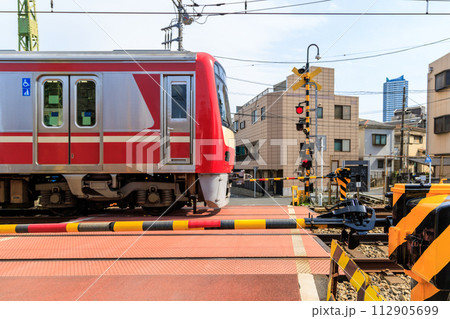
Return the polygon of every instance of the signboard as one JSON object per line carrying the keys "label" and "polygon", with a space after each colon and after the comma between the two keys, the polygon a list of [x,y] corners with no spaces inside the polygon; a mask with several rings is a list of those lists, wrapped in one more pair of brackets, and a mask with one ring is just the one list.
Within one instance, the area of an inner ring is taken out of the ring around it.
{"label": "signboard", "polygon": [[427,155],[425,160],[425,164],[431,164],[432,162],[432,160],[430,156],[428,155]]}
{"label": "signboard", "polygon": [[22,78],[22,95],[25,96],[30,96],[31,94],[31,79],[29,78]]}

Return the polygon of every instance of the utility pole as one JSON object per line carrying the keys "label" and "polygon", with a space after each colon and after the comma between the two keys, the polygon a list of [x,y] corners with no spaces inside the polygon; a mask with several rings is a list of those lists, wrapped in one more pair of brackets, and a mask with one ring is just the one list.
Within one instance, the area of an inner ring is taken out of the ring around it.
{"label": "utility pole", "polygon": [[403,167],[405,167],[404,158],[404,117],[405,113],[406,93],[406,89],[407,88],[403,87],[403,100],[402,107],[401,126],[401,130],[400,149],[401,164],[400,168],[402,172],[403,171]]}
{"label": "utility pole", "polygon": [[[167,27],[160,29],[165,32],[165,40],[162,44],[164,45],[166,50],[171,50],[171,46],[172,42],[177,41],[178,43],[178,51],[183,51],[183,24],[189,25],[193,22],[193,18],[189,16],[189,15],[183,6],[182,0],[171,0],[177,9],[178,12],[176,21],[178,22],[173,25],[174,20],[172,20],[171,24]],[[172,36],[172,29],[177,27],[178,31],[177,38],[173,39]]]}
{"label": "utility pole", "polygon": [[[179,37],[178,46],[178,51],[182,51],[183,50],[182,41],[183,37],[182,32],[183,34],[182,16],[182,12],[183,8],[182,4],[182,0],[178,0],[178,6],[177,4],[178,14],[178,24],[177,22],[178,28],[178,39]],[[174,3],[175,5],[175,2]]]}
{"label": "utility pole", "polygon": [[39,51],[38,27],[36,13],[35,0],[18,0],[18,51]]}

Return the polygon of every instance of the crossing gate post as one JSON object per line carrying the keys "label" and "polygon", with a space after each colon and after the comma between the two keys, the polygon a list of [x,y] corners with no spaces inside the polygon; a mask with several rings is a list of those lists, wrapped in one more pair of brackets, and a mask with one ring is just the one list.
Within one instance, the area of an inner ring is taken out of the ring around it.
{"label": "crossing gate post", "polygon": [[348,168],[337,168],[335,172],[336,176],[335,181],[337,182],[338,186],[338,187],[339,198],[341,202],[347,198],[347,186],[350,182],[350,169]]}
{"label": "crossing gate post", "polygon": [[327,293],[327,301],[335,301],[336,299],[337,282],[336,278],[338,275],[338,268],[342,269],[345,275],[351,284],[357,291],[357,301],[384,301],[384,298],[381,296],[379,288],[372,284],[369,276],[357,266],[357,265],[346,253],[336,240],[332,241],[330,256],[330,278]]}
{"label": "crossing gate post", "polygon": [[292,191],[292,205],[295,206],[299,206],[298,191],[298,186],[293,186],[291,187]]}

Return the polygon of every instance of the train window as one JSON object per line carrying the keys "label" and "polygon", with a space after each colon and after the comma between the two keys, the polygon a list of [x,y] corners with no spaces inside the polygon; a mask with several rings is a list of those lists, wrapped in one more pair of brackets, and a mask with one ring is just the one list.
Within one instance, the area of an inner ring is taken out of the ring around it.
{"label": "train window", "polygon": [[85,80],[77,81],[77,125],[85,127],[86,126],[90,127],[96,125],[96,85],[94,81]]}
{"label": "train window", "polygon": [[61,81],[55,80],[51,80],[44,83],[44,104],[43,115],[44,125],[48,127],[61,127],[63,123],[63,85]]}
{"label": "train window", "polygon": [[172,119],[183,119],[187,117],[187,85],[185,84],[177,84],[173,83],[172,85],[171,94],[172,101],[171,106],[172,104],[172,110],[171,115]]}
{"label": "train window", "polygon": [[215,71],[215,77],[217,90],[219,109],[222,121],[222,125],[227,127],[231,127],[231,120],[229,103],[226,82],[226,77],[225,72],[221,66],[216,62],[214,67]]}

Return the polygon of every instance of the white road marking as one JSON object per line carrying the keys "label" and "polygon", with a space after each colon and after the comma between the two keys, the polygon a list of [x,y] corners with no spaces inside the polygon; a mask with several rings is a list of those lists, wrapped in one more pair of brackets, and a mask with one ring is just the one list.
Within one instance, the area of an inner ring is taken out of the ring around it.
{"label": "white road marking", "polygon": [[4,238],[0,238],[0,242],[2,241],[6,241],[14,238],[16,237],[6,237]]}
{"label": "white road marking", "polygon": [[304,301],[320,301],[317,290],[313,275],[311,274],[303,273],[299,273],[298,276],[298,281],[300,288],[300,292],[301,300]]}

